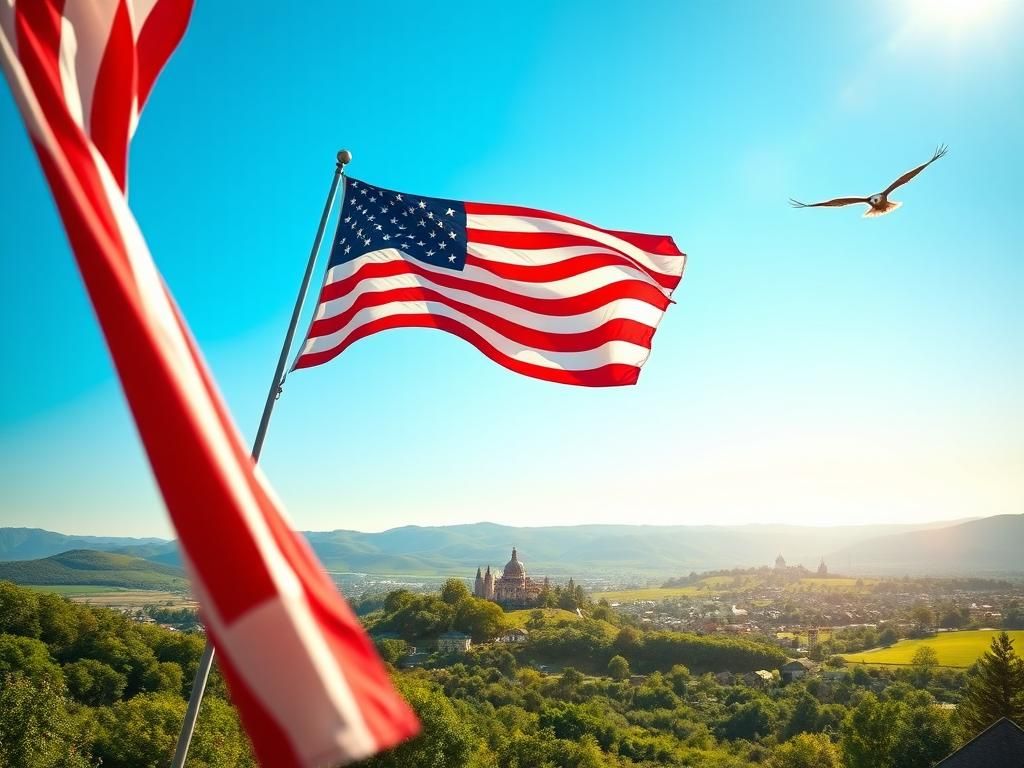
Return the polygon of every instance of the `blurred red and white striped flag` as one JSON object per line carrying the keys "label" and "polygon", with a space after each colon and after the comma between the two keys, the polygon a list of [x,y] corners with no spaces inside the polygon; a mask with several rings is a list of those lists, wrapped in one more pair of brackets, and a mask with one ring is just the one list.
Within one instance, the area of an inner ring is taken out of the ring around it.
{"label": "blurred red and white striped flag", "polygon": [[312,767],[363,759],[417,732],[417,719],[394,689],[368,637],[304,541],[292,531],[282,509],[255,468],[143,240],[125,197],[128,143],[155,78],[185,32],[191,10],[190,0],[0,0],[0,59],[47,178],[186,559],[186,564],[235,703],[262,765]]}

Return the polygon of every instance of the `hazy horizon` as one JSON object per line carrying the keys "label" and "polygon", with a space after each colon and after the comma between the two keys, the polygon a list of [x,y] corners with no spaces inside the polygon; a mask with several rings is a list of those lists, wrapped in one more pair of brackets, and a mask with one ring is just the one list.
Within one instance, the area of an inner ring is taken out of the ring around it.
{"label": "hazy horizon", "polygon": [[[764,521],[740,523],[634,523],[625,522],[609,523],[605,522],[564,524],[546,524],[528,525],[504,522],[489,519],[444,523],[418,524],[412,523],[382,528],[360,528],[341,526],[314,529],[310,528],[296,528],[305,532],[324,533],[339,531],[350,531],[370,534],[405,528],[446,528],[460,526],[493,525],[511,528],[537,529],[552,528],[573,528],[595,526],[644,528],[760,528],[898,528],[913,527],[917,528],[944,527],[1001,515],[1000,514],[983,516],[968,516],[948,519],[938,518],[919,521],[895,521],[879,523],[822,523],[818,525]],[[3,522],[0,528],[40,529],[69,536],[117,537],[172,540],[176,538],[173,534],[147,533],[129,534],[112,531],[90,531],[48,528],[37,524],[12,522]],[[1000,513],[1009,515],[1023,513]]]}
{"label": "hazy horizon", "polygon": [[[870,524],[982,517],[1024,511],[1024,220],[1018,210],[1024,104],[1018,95],[1024,48],[1017,44],[1024,5],[996,1],[942,4],[873,2],[865,4],[519,4],[483,10],[468,3],[452,14],[411,3],[388,15],[367,5],[297,4],[272,18],[213,3],[197,3],[187,34],[155,88],[132,144],[129,203],[243,434],[253,436],[339,148],[353,150],[352,175],[392,189],[433,196],[527,205],[577,217],[608,228],[671,234],[690,260],[636,387],[589,390],[529,380],[501,368],[458,339],[430,329],[390,331],[360,341],[328,365],[291,374],[273,417],[261,465],[297,528],[375,530],[486,519],[518,524]],[[0,89],[0,130],[8,169],[0,186],[0,317],[8,371],[0,404],[0,524],[171,538],[170,527],[34,153],[7,89]],[[893,196],[904,205],[890,216],[868,221],[854,208],[792,210],[786,200],[870,193],[931,156],[941,142],[950,153]]]}

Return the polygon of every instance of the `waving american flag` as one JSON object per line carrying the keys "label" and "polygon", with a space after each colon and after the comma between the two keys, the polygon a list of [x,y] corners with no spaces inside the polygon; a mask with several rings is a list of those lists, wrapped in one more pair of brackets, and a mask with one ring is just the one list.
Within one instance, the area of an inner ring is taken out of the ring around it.
{"label": "waving american flag", "polygon": [[319,304],[295,368],[315,366],[330,360],[359,339],[383,330],[402,327],[433,327],[460,336],[500,365],[525,375],[554,382],[587,386],[616,386],[636,383],[640,369],[649,356],[653,335],[681,278],[686,258],[670,237],[602,229],[562,215],[522,207],[465,202],[396,192],[349,178]]}
{"label": "waving american flag", "polygon": [[417,732],[416,718],[394,689],[370,641],[301,536],[292,531],[280,505],[257,472],[143,240],[125,197],[128,142],[153,82],[187,27],[192,3],[181,0],[0,0],[0,59],[51,188],[151,464],[177,532],[192,583],[238,710],[262,765],[304,768],[360,760]]}

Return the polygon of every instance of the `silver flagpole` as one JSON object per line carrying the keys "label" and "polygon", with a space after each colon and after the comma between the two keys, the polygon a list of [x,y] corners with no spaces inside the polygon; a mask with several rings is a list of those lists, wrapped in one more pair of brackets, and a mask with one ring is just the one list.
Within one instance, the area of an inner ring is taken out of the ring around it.
{"label": "silver flagpole", "polygon": [[[344,167],[353,159],[348,149],[337,152],[336,168],[327,197],[320,222],[309,257],[277,365],[254,441],[251,453],[254,462],[258,462],[276,401],[282,392],[287,361],[297,325],[305,299],[339,183],[342,182],[342,200],[344,200]],[[214,657],[214,646],[207,635],[207,641],[196,672],[183,724],[179,736],[171,768],[183,768],[194,731],[200,706]]]}

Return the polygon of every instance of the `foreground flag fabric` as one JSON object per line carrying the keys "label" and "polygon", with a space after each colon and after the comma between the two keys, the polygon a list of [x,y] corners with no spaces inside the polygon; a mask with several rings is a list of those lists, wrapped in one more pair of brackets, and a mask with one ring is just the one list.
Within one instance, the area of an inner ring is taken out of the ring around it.
{"label": "foreground flag fabric", "polygon": [[565,216],[523,207],[463,202],[394,192],[350,178],[316,315],[294,368],[315,366],[334,358],[357,340],[383,330],[401,327],[432,327],[461,336],[498,364],[525,375],[554,382],[587,386],[633,385],[650,353],[652,337],[682,276],[686,258],[670,237],[606,230]]}
{"label": "foreground flag fabric", "polygon": [[0,2],[0,59],[62,216],[76,258],[179,539],[193,585],[233,697],[262,766],[311,768],[364,758],[415,733],[417,720],[393,687],[367,636],[302,538],[291,530],[281,509],[253,465],[143,241],[125,198],[128,141],[154,80],[186,28],[192,4],[178,0],[21,0]]}

